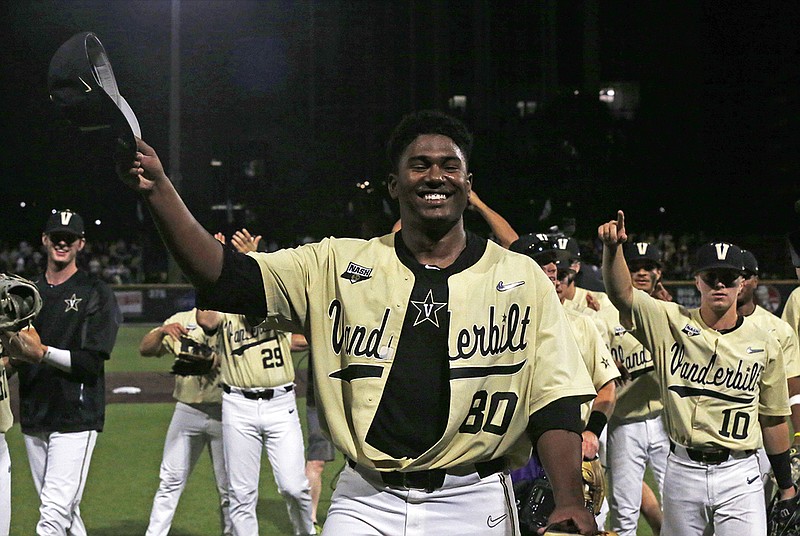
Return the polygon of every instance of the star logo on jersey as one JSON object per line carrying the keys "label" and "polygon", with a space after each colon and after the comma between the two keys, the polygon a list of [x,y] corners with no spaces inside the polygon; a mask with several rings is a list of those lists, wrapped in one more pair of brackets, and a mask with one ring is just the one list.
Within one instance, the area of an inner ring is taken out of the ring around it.
{"label": "star logo on jersey", "polygon": [[437,314],[439,310],[446,306],[446,302],[435,302],[433,297],[432,288],[428,293],[424,301],[423,302],[411,300],[412,305],[417,308],[418,312],[417,317],[413,325],[416,326],[428,320],[438,328],[439,327],[438,314]]}
{"label": "star logo on jersey", "polygon": [[609,368],[610,364],[610,363],[606,357],[604,357],[603,359],[602,357],[601,363],[603,364],[604,368]]}
{"label": "star logo on jersey", "polygon": [[78,311],[78,305],[82,300],[82,298],[78,298],[74,292],[70,298],[64,300],[67,306],[64,312],[67,312],[71,310]]}
{"label": "star logo on jersey", "polygon": [[681,331],[690,337],[700,335],[701,331],[697,328],[688,324],[684,326]]}
{"label": "star logo on jersey", "polygon": [[339,276],[348,280],[353,284],[371,278],[372,268],[362,266],[353,262],[350,262],[345,271]]}

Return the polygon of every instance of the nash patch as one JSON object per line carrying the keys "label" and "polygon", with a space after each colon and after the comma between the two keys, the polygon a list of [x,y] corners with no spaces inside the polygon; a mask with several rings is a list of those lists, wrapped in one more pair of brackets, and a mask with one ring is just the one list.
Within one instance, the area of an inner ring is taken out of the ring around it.
{"label": "nash patch", "polygon": [[681,331],[687,335],[688,336],[695,336],[700,335],[701,331],[697,328],[688,324],[684,326]]}
{"label": "nash patch", "polygon": [[353,284],[371,278],[372,268],[365,267],[352,262],[350,262],[346,270],[340,277],[349,280]]}

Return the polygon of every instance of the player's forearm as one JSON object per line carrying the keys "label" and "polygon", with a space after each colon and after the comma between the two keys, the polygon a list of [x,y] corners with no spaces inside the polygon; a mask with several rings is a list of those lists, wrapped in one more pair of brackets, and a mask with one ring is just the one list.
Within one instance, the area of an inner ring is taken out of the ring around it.
{"label": "player's forearm", "polygon": [[222,315],[216,311],[198,309],[196,315],[198,325],[203,329],[206,334],[212,334],[216,332],[222,320]]}
{"label": "player's forearm", "polygon": [[616,401],[616,385],[613,380],[608,382],[599,390],[595,399],[592,405],[592,412],[597,411],[602,413],[608,419],[613,413]]}
{"label": "player's forearm", "polygon": [[204,229],[191,213],[169,180],[159,180],[152,189],[143,196],[164,243],[172,254],[183,272],[195,286],[200,286],[216,282],[222,270],[222,245],[209,233]]}
{"label": "player's forearm", "polygon": [[629,318],[632,305],[633,289],[629,271],[620,245],[611,246],[604,245],[602,267],[603,280],[608,296],[612,303],[619,311],[621,320],[625,317]]}
{"label": "player's forearm", "polygon": [[788,426],[784,418],[780,417],[765,416],[761,415],[759,418],[765,451],[769,455],[779,454],[788,450],[790,445]]}
{"label": "player's forearm", "polygon": [[539,439],[537,446],[537,453],[553,489],[556,506],[563,507],[567,506],[584,505],[584,499],[582,491],[581,463],[582,459],[581,436],[566,430],[555,429],[544,432]]}
{"label": "player's forearm", "polygon": [[162,343],[165,334],[160,326],[153,329],[144,336],[140,343],[139,350],[141,356],[148,357],[158,357],[161,355]]}
{"label": "player's forearm", "polygon": [[504,217],[483,203],[480,204],[474,205],[476,210],[480,213],[489,226],[492,232],[502,247],[507,248],[516,240],[520,237]]}

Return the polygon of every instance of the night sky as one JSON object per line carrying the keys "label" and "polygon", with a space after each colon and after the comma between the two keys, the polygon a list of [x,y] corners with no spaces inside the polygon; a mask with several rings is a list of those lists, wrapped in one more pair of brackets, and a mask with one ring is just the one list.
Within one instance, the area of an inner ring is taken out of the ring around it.
{"label": "night sky", "polygon": [[[192,210],[211,231],[228,225],[210,206],[229,198],[250,208],[249,220],[236,220],[286,244],[303,235],[358,235],[359,221],[379,211],[387,168],[383,148],[392,126],[410,109],[446,106],[451,94],[466,94],[474,105],[464,117],[476,133],[476,150],[471,163],[476,190],[523,234],[553,221],[536,221],[545,199],[553,199],[555,218],[577,216],[579,233],[587,236],[618,207],[629,212],[631,226],[650,230],[705,231],[717,236],[782,234],[799,223],[792,207],[799,196],[800,7],[768,2],[724,7],[719,3],[627,1],[598,3],[600,81],[636,80],[640,88],[640,105],[634,121],[610,122],[597,103],[569,99],[570,90],[583,84],[583,2],[557,2],[556,44],[558,81],[566,97],[542,102],[541,113],[522,122],[514,118],[514,102],[539,84],[541,4],[524,2],[447,1],[439,2],[355,1],[181,1],[181,147],[182,192]],[[47,100],[48,61],[60,44],[79,31],[95,31],[107,49],[121,92],[137,114],[145,138],[168,163],[170,1],[4,1],[1,12],[3,29],[2,201],[6,241],[35,238],[50,208],[70,207],[104,224],[91,232],[99,238],[134,237],[153,232],[148,216],[137,209],[137,197],[116,179],[111,162],[70,131]],[[563,138],[577,146],[578,157],[553,157]],[[367,179],[378,187],[368,196],[354,186]],[[244,172],[247,161],[258,162],[251,174]],[[222,168],[210,168],[213,157],[226,163]],[[377,215],[378,227],[395,216]]]}

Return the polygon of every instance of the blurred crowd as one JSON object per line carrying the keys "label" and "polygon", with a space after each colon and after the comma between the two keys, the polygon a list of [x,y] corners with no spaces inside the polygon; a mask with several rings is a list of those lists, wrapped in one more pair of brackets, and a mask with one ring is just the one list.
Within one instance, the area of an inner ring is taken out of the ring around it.
{"label": "blurred crowd", "polygon": [[[90,272],[98,275],[105,281],[111,284],[167,283],[166,253],[159,243],[148,249],[134,242],[120,239],[113,241],[87,241],[85,249],[78,257],[78,265]],[[678,281],[691,279],[690,267],[693,253],[700,245],[713,239],[701,232],[674,237],[671,233],[655,233],[645,232],[630,238],[657,244],[664,256],[664,279]],[[754,253],[760,263],[761,279],[794,279],[794,271],[788,259],[784,236],[769,237],[739,237],[731,240]],[[16,244],[0,242],[0,272],[17,274],[30,279],[44,270],[44,257],[40,244],[23,241]],[[600,266],[602,246],[597,239],[578,239],[584,264]],[[282,246],[272,241],[265,241],[260,244],[259,250],[273,251]],[[308,236],[285,246],[289,247],[314,240]]]}

